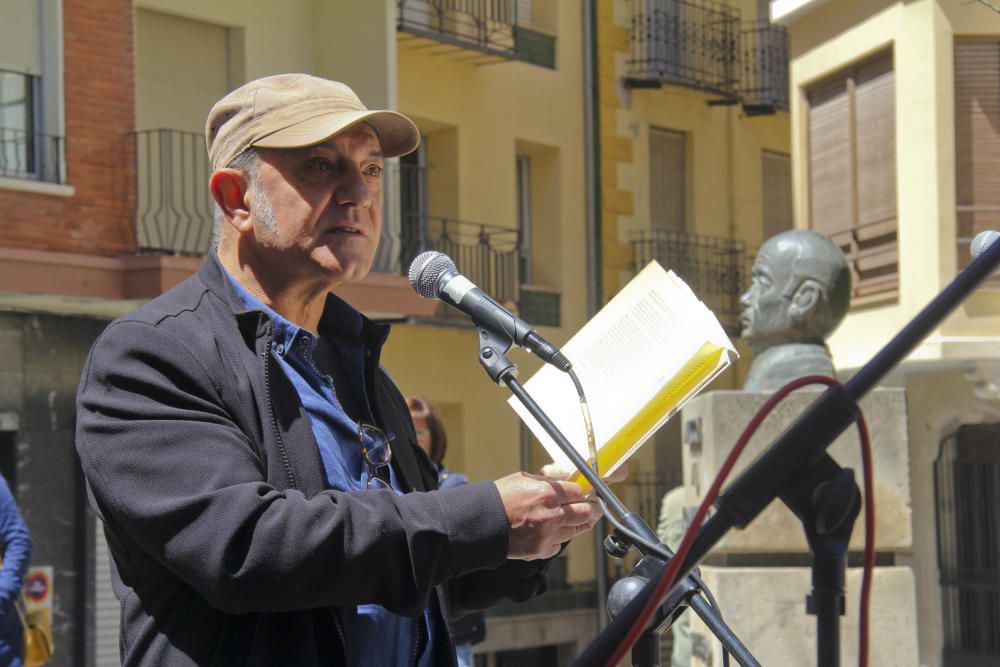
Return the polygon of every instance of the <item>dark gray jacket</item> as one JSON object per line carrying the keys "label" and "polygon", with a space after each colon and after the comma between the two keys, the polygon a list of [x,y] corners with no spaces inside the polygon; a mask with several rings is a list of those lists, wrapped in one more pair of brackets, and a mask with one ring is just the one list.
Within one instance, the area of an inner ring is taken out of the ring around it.
{"label": "dark gray jacket", "polygon": [[[123,665],[326,666],[353,663],[336,608],[376,602],[396,613],[416,617],[430,607],[438,639],[450,635],[449,619],[504,599],[524,600],[543,590],[542,564],[506,560],[509,529],[497,489],[490,481],[437,491],[436,470],[418,447],[406,403],[377,361],[388,328],[365,321],[366,381],[376,422],[395,435],[393,465],[408,492],[401,497],[383,490],[346,493],[324,490],[323,470],[307,414],[270,349],[271,321],[260,311],[245,311],[213,254],[194,276],[146,305],[110,324],[96,341],[85,367],[78,395],[77,447],[93,507],[103,520],[113,559],[113,582],[122,606],[121,645]],[[451,643],[439,640],[432,664],[452,664]]]}

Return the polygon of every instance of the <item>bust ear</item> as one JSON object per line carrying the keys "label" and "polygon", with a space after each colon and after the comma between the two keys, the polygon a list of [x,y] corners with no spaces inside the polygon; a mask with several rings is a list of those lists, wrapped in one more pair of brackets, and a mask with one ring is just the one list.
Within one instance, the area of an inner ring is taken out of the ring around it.
{"label": "bust ear", "polygon": [[807,317],[818,305],[823,300],[824,292],[822,285],[817,281],[810,278],[805,278],[799,285],[792,296],[789,308],[789,313],[793,321],[798,322]]}

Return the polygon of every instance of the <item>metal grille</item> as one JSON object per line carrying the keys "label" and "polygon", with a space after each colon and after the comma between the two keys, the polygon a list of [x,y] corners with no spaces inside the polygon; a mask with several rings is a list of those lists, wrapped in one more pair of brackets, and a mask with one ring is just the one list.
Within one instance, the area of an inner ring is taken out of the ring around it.
{"label": "metal grille", "polygon": [[[402,247],[407,249],[402,257],[403,272],[407,272],[412,259],[418,254],[426,250],[438,250],[452,258],[460,272],[500,303],[511,308],[518,302],[518,232],[513,229],[446,218],[409,213],[404,211],[402,215],[403,223]],[[443,319],[465,319],[464,315],[443,304],[438,316]]]}
{"label": "metal grille", "polygon": [[137,206],[136,215],[136,231],[137,247],[142,250],[184,255],[203,255],[208,251],[211,239],[213,204],[207,185],[211,171],[204,146],[204,138],[202,134],[161,129],[135,132]]}
{"label": "metal grille", "polygon": [[515,37],[517,18],[517,3],[512,0],[397,0],[397,29],[402,32],[443,42],[462,48],[511,59],[516,58],[516,46]]}
{"label": "metal grille", "polygon": [[760,115],[788,109],[788,39],[787,30],[782,26],[773,25],[767,21],[758,21],[744,24],[741,34],[741,51],[740,55],[741,71],[740,94],[745,112],[749,115]]}
{"label": "metal grille", "polygon": [[935,484],[938,554],[941,587],[944,642],[943,663],[944,667],[970,667],[1000,663],[1000,558],[1000,424],[962,426],[956,434],[942,441],[940,454],[935,464]]}
{"label": "metal grille", "polygon": [[15,129],[0,127],[0,177],[15,178],[53,183],[62,183],[61,162],[63,137],[34,133]]}
{"label": "metal grille", "polygon": [[725,238],[702,236],[665,230],[653,230],[633,233],[632,241],[634,262],[636,271],[641,270],[649,261],[656,259],[666,270],[672,270],[685,281],[696,295],[716,316],[730,335],[738,334],[740,322],[739,296],[745,281],[745,244],[741,241]]}
{"label": "metal grille", "polygon": [[631,85],[638,86],[666,83],[709,91],[734,99],[739,82],[739,66],[740,15],[737,10],[726,5],[702,0],[634,0],[631,31],[631,57],[628,61],[626,78]]}

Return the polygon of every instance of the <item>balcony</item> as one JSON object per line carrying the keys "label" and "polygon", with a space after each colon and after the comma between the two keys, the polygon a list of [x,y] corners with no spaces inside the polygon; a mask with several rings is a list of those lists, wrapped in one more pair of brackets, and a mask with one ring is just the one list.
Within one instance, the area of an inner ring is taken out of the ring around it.
{"label": "balcony", "polygon": [[634,0],[631,33],[631,56],[627,63],[626,84],[632,87],[658,87],[665,84],[688,87],[722,96],[727,101],[735,102],[740,78],[739,57],[740,31],[740,16],[737,10],[726,5],[702,0]]}
{"label": "balcony", "polygon": [[58,184],[63,183],[64,179],[62,160],[64,138],[57,136],[35,133],[9,128],[0,127],[0,177],[19,179]]}
{"label": "balcony", "polygon": [[[519,302],[520,283],[518,275],[519,258],[517,230],[509,228],[403,211],[400,238],[400,264],[404,273],[417,255],[427,250],[436,250],[452,258],[462,274],[501,304],[511,309]],[[435,315],[435,319],[467,321],[466,316],[442,303]]]}
{"label": "balcony", "polygon": [[207,185],[211,170],[206,153],[203,134],[164,129],[139,131],[134,134],[136,161],[136,242],[138,251],[176,255],[199,256],[207,253],[211,242],[213,203]]}
{"label": "balcony", "polygon": [[741,310],[739,304],[739,297],[746,283],[745,266],[745,247],[742,241],[725,238],[710,237],[665,230],[651,230],[633,233],[632,241],[635,270],[641,270],[649,261],[656,259],[666,270],[672,270],[687,283],[694,293],[717,317],[728,334],[735,335],[739,334]]}
{"label": "balcony", "polygon": [[788,108],[788,37],[785,27],[770,24],[767,20],[742,23],[738,9],[705,0],[634,0],[631,35],[632,50],[625,79],[627,85],[634,88],[647,88],[671,85],[687,87],[720,96],[713,104],[741,104],[747,116],[771,114]]}
{"label": "balcony", "polygon": [[517,27],[517,3],[513,0],[397,0],[397,32],[411,40],[423,41],[421,47],[436,48],[435,53],[454,53],[457,57],[478,64],[517,59],[516,31]]}
{"label": "balcony", "polygon": [[741,77],[739,93],[744,111],[748,116],[772,114],[779,110],[788,111],[788,37],[786,28],[772,24],[767,21],[758,21],[745,24],[741,32],[741,46],[740,57]]}

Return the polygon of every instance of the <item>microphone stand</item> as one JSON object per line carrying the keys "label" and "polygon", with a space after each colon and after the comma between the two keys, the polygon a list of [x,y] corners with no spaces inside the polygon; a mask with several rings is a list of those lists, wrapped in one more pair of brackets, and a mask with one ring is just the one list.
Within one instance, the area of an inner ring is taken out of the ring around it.
{"label": "microphone stand", "polygon": [[[618,532],[609,535],[604,544],[609,554],[617,558],[623,557],[633,543],[643,556],[627,577],[616,583],[608,594],[608,612],[614,617],[627,607],[643,586],[663,572],[674,552],[662,544],[641,517],[627,508],[594,471],[516,379],[517,366],[505,356],[514,342],[510,337],[477,325],[480,363],[495,383],[505,385],[542,426],[592,486],[598,495],[616,514],[625,528],[641,539],[632,540]],[[685,606],[690,606],[703,620],[737,662],[744,667],[761,667],[757,661],[722,619],[718,611],[710,605],[700,593],[704,586],[696,572],[684,577],[660,607],[654,620],[632,651],[632,662],[635,667],[656,667],[660,665],[660,636],[684,611]]]}
{"label": "microphone stand", "polygon": [[[718,511],[705,522],[680,568],[677,585],[732,527],[744,528],[778,496],[804,521],[813,519],[820,532],[830,532],[835,541],[843,537],[839,532],[853,522],[858,510],[851,498],[852,474],[841,469],[826,452],[826,448],[855,421],[860,413],[857,402],[898,364],[1000,265],[1000,241],[990,245],[887,344],[844,385],[831,387],[807,408],[805,412],[722,493],[715,504]],[[839,608],[843,587],[842,559],[833,549],[823,555],[810,534],[810,546],[821,553],[814,554],[813,595],[808,612],[818,614],[818,665],[837,665],[839,649]],[[579,667],[605,665],[636,620],[659,580],[660,576],[650,581],[595,639],[574,664]],[[823,524],[832,517],[833,525]]]}

